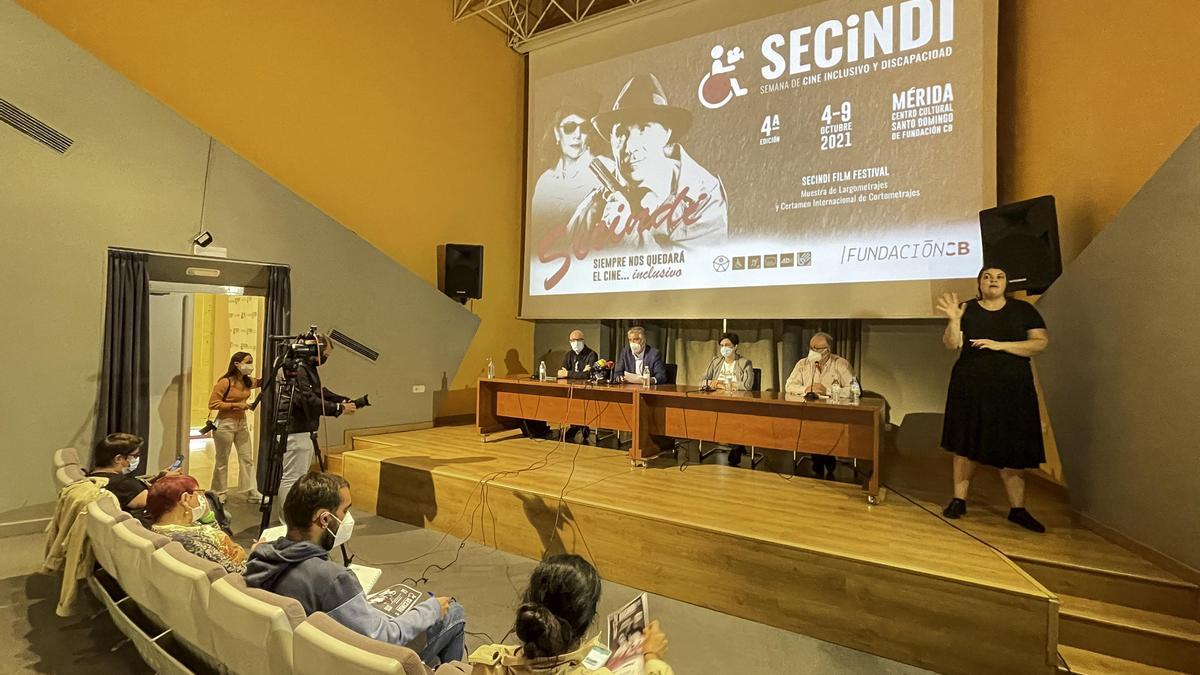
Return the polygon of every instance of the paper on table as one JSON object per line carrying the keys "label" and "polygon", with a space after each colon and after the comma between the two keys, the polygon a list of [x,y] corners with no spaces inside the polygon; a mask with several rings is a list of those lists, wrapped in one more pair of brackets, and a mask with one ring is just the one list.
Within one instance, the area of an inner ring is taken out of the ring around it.
{"label": "paper on table", "polygon": [[354,572],[360,583],[363,588],[365,594],[370,594],[372,590],[382,575],[382,570],[379,568],[368,567],[351,563],[349,569]]}

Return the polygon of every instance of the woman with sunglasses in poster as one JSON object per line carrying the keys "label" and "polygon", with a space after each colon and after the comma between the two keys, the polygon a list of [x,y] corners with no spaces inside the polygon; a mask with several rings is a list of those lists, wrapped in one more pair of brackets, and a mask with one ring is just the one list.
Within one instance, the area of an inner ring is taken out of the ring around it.
{"label": "woman with sunglasses in poster", "polygon": [[553,125],[546,137],[545,147],[546,155],[545,159],[549,166],[537,179],[532,196],[531,222],[534,241],[540,240],[540,235],[551,228],[564,226],[581,202],[600,186],[599,180],[588,167],[594,156],[593,145],[597,139],[590,121],[599,103],[599,96],[589,103],[585,95],[562,102],[553,119]]}

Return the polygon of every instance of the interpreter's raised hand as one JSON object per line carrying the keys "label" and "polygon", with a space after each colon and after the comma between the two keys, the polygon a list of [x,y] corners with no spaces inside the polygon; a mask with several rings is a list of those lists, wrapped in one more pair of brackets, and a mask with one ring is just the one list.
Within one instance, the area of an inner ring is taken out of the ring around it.
{"label": "interpreter's raised hand", "polygon": [[449,609],[450,602],[452,601],[452,598],[443,596],[436,598],[440,606],[441,610],[441,616],[443,617],[447,616]]}
{"label": "interpreter's raised hand", "polygon": [[946,315],[951,320],[958,320],[963,316],[964,308],[960,305],[960,301],[957,293],[945,293],[937,300],[937,307],[938,311]]}
{"label": "interpreter's raised hand", "polygon": [[1006,343],[988,339],[972,339],[970,341],[973,348],[997,351],[1005,351]]}
{"label": "interpreter's raised hand", "polygon": [[667,648],[668,640],[664,632],[662,631],[658,621],[654,619],[646,628],[642,644],[642,650],[647,661],[653,658],[661,659]]}

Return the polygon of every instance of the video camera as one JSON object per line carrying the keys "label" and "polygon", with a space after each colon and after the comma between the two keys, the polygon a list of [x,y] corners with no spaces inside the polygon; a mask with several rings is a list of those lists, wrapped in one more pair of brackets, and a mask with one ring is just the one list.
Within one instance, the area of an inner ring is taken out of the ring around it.
{"label": "video camera", "polygon": [[310,325],[308,332],[296,336],[284,335],[275,335],[269,336],[269,340],[283,343],[281,357],[284,361],[318,358],[320,350],[318,329],[317,325]]}

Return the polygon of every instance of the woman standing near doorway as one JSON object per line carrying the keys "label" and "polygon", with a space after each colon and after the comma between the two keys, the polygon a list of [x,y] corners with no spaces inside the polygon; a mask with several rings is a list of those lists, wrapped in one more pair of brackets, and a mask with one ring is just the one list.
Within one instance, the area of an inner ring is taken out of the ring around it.
{"label": "woman standing near doorway", "polygon": [[258,503],[262,497],[255,487],[255,468],[253,457],[251,437],[247,425],[246,412],[249,408],[249,399],[253,389],[261,386],[261,380],[252,377],[254,369],[253,356],[246,352],[235,352],[231,358],[227,371],[215,384],[209,400],[209,409],[217,412],[216,429],[213,433],[216,457],[213,475],[210,488],[224,500],[227,490],[226,479],[230,449],[236,445],[239,468],[238,490],[246,494],[249,501]]}

